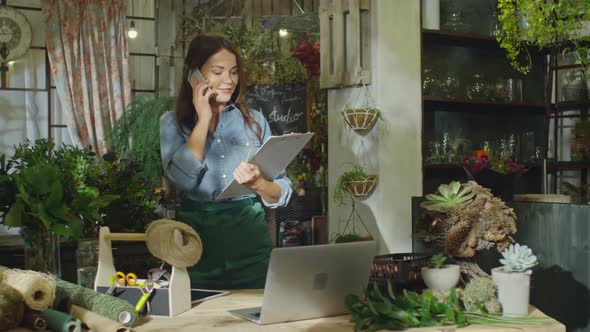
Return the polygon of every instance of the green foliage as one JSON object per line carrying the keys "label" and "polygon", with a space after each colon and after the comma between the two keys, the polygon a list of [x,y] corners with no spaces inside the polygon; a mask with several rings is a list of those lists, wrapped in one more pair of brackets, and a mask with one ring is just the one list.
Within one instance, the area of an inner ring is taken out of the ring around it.
{"label": "green foliage", "polygon": [[338,179],[335,188],[334,196],[334,200],[340,205],[344,204],[345,199],[352,195],[347,189],[346,182],[351,181],[357,181],[366,179],[368,176],[365,171],[363,166],[359,165],[353,164],[351,170],[343,173]]}
{"label": "green foliage", "polygon": [[429,268],[434,268],[438,269],[439,268],[445,263],[446,259],[447,259],[445,255],[441,254],[437,254],[433,256],[432,256],[427,265],[428,265]]}
{"label": "green foliage", "polygon": [[532,45],[541,48],[554,48],[562,45],[564,41],[569,40],[573,46],[567,47],[565,51],[575,51],[578,55],[583,64],[587,64],[587,47],[583,45],[583,41],[588,40],[588,36],[580,36],[578,32],[583,26],[581,21],[590,19],[590,2],[586,0],[571,0],[565,1],[549,0],[545,1],[533,0],[498,0],[499,13],[498,17],[501,27],[497,40],[502,48],[506,50],[507,56],[512,66],[521,73],[527,74],[531,66],[531,59],[528,47]]}
{"label": "green foliage", "polygon": [[292,36],[283,37],[279,37],[277,31],[265,29],[259,24],[255,24],[251,27],[247,27],[245,19],[236,22],[229,20],[221,21],[210,19],[207,24],[209,28],[209,32],[221,34],[230,40],[236,47],[242,58],[249,83],[256,85],[281,85],[299,82],[305,82],[307,78],[303,65],[291,55],[291,47],[295,46],[295,40]]}
{"label": "green foliage", "polygon": [[115,124],[109,138],[108,136],[109,145],[117,155],[125,155],[128,159],[139,161],[143,167],[142,175],[146,181],[159,183],[162,171],[159,141],[159,120],[162,115],[167,112],[173,110],[175,98],[171,97],[157,97],[153,98],[143,97],[135,97],[127,107],[120,118]]}
{"label": "green foliage", "polygon": [[11,227],[25,227],[30,230],[29,234],[39,234],[49,232],[76,239],[85,236],[95,235],[96,222],[101,221],[102,217],[98,210],[109,205],[119,195],[102,195],[98,189],[89,184],[87,176],[90,169],[98,167],[93,163],[94,155],[91,151],[65,146],[56,149],[53,140],[47,139],[41,139],[32,144],[28,141],[15,148],[14,156],[7,163],[12,166],[14,171],[8,174],[8,169],[4,169],[0,177],[3,208],[8,208],[3,220],[4,224]]}
{"label": "green foliage", "polygon": [[470,188],[466,186],[462,186],[458,181],[454,181],[449,184],[441,184],[438,189],[439,194],[429,194],[424,197],[428,200],[420,204],[420,206],[430,211],[445,212],[473,198],[475,193],[471,192]]}
{"label": "green foliage", "polygon": [[101,225],[108,226],[112,232],[143,232],[148,223],[156,219],[154,196],[154,183],[145,181],[140,163],[136,161],[122,160],[118,159],[114,153],[104,155],[102,160],[96,161],[101,164],[100,173],[92,175],[93,180],[92,184],[98,188],[103,194],[116,194],[121,197],[99,211],[104,216]]}
{"label": "green foliage", "polygon": [[386,294],[383,294],[374,282],[372,289],[366,290],[364,300],[353,294],[346,295],[346,302],[352,314],[351,321],[355,324],[354,331],[375,331],[383,329],[392,330],[401,330],[414,327],[423,327],[447,325],[455,325],[462,327],[472,324],[487,324],[507,328],[519,328],[518,325],[523,324],[533,325],[545,323],[549,318],[526,317],[522,318],[514,318],[488,313],[484,311],[465,311],[454,288],[450,290],[450,295],[443,301],[437,300],[431,291],[425,291],[420,295],[414,292],[404,291],[401,296],[394,296],[390,281],[388,281]]}

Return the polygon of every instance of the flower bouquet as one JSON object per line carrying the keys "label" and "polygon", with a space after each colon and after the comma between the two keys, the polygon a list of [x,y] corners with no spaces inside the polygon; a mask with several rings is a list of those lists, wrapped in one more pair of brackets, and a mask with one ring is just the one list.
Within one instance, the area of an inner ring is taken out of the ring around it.
{"label": "flower bouquet", "polygon": [[515,162],[510,158],[491,159],[487,155],[483,155],[479,157],[464,158],[463,165],[469,177],[484,187],[491,189],[496,196],[500,197],[505,201],[511,201],[514,193],[514,187],[515,177],[526,173],[527,169],[523,166]]}

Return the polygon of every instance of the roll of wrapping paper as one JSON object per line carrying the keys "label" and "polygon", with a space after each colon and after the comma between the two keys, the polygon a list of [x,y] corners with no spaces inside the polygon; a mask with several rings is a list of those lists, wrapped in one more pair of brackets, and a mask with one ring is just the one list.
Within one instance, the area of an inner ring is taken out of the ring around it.
{"label": "roll of wrapping paper", "polygon": [[86,325],[89,330],[100,332],[102,331],[119,332],[130,332],[131,329],[114,320],[110,319],[91,311],[85,309],[76,305],[72,305],[70,309],[70,314],[82,321]]}
{"label": "roll of wrapping paper", "polygon": [[47,274],[28,270],[9,269],[4,267],[0,267],[0,279],[4,283],[14,288],[21,294],[26,305],[33,310],[43,310],[47,308],[53,303],[55,296],[55,278]]}
{"label": "roll of wrapping paper", "polygon": [[25,327],[31,330],[46,330],[48,325],[46,319],[42,317],[39,311],[27,310],[26,310],[24,314],[24,318],[22,324]]}
{"label": "roll of wrapping paper", "polygon": [[54,310],[49,308],[40,312],[40,315],[47,321],[47,325],[51,331],[56,332],[81,332],[81,324],[79,320],[70,315],[60,311]]}
{"label": "roll of wrapping paper", "polygon": [[134,306],[128,302],[115,297],[96,292],[90,289],[56,278],[56,295],[54,305],[56,307],[65,302],[75,305],[94,312],[108,318],[119,322],[128,326],[133,326],[137,317]]}

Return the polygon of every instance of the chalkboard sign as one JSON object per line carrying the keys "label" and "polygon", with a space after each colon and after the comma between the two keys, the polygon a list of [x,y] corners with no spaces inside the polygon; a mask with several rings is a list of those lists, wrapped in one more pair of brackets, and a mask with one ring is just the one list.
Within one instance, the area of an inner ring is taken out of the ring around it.
{"label": "chalkboard sign", "polygon": [[273,135],[279,135],[294,132],[307,132],[306,93],[306,88],[305,84],[297,84],[295,85],[273,86],[266,85],[254,86],[249,87],[247,93],[247,100],[250,108],[263,113],[269,124]]}

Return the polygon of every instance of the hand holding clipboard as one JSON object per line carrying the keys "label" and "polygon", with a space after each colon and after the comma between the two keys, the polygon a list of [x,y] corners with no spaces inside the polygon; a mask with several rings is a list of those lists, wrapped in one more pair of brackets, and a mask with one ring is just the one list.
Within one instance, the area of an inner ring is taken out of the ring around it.
{"label": "hand holding clipboard", "polygon": [[[309,132],[307,133],[301,133],[287,134],[279,136],[270,136],[253,156],[245,161],[258,166],[262,177],[271,181],[281,173],[310,140],[314,133]],[[217,200],[255,194],[255,192],[247,187],[240,184],[235,180],[229,183],[217,197]]]}

